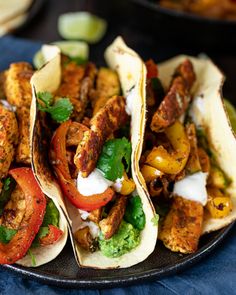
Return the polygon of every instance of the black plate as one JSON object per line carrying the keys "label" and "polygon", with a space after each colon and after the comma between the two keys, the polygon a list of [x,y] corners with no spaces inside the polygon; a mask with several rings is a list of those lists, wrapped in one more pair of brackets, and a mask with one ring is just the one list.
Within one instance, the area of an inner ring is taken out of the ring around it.
{"label": "black plate", "polygon": [[214,233],[208,234],[202,237],[200,241],[199,249],[196,253],[189,255],[185,255],[174,253],[165,248],[160,241],[158,242],[155,251],[151,254],[147,260],[133,267],[125,269],[109,270],[97,270],[86,268],[79,268],[73,256],[71,245],[69,241],[67,243],[61,254],[53,261],[47,264],[37,268],[27,268],[16,265],[4,265],[3,267],[29,278],[35,279],[41,282],[63,287],[96,288],[111,287],[128,285],[145,281],[157,279],[167,275],[173,274],[184,269],[191,266],[210,253],[225,237],[233,226],[232,224]]}
{"label": "black plate", "polygon": [[226,19],[209,18],[188,12],[175,10],[173,9],[166,8],[157,3],[159,1],[143,0],[131,0],[134,2],[160,13],[171,16],[179,18],[183,18],[187,20],[189,19],[193,20],[197,22],[202,22],[214,24],[219,24],[223,25],[228,24],[236,26],[236,20]]}

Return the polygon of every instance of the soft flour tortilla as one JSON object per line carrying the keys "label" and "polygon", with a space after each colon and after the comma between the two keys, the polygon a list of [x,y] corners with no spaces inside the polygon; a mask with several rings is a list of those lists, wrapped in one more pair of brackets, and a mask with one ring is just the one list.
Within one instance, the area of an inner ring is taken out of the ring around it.
{"label": "soft flour tortilla", "polygon": [[[41,246],[34,248],[31,249],[31,253],[34,255],[35,259],[35,265],[32,265],[32,259],[30,255],[28,254],[23,258],[22,259],[17,261],[17,264],[30,267],[36,267],[49,262],[59,255],[66,243],[68,235],[68,230],[67,221],[57,201],[57,199],[53,198],[52,198],[54,203],[58,209],[60,214],[59,227],[63,232],[63,234],[61,238],[55,244],[43,247]],[[32,134],[33,134],[33,130],[32,128],[34,120],[30,116],[30,134],[31,142],[33,137]],[[34,111],[35,107],[33,100],[32,102],[32,106],[33,110],[32,109],[30,113],[34,115]],[[33,149],[32,150],[33,146],[31,143],[31,156],[32,155]],[[32,162],[32,169],[33,167],[33,160]],[[35,169],[32,170],[35,172]]]}
{"label": "soft flour tortilla", "polygon": [[0,22],[0,37],[5,35],[10,32],[22,25],[26,20],[27,18],[27,14],[20,14],[14,18],[2,24]]}
{"label": "soft flour tortilla", "polygon": [[18,18],[19,16],[23,14],[28,10],[32,3],[32,0],[0,0],[0,25],[5,25],[5,23],[12,21],[14,21],[14,18]]}
{"label": "soft flour tortilla", "polygon": [[[236,139],[222,101],[222,87],[225,79],[223,75],[210,59],[205,59],[195,58],[188,56],[181,55],[162,63],[158,65],[159,71],[159,77],[162,82],[165,89],[167,89],[171,81],[174,69],[187,58],[190,59],[193,64],[197,79],[192,89],[193,98],[190,113],[194,114],[195,121],[194,122],[205,130],[211,148],[219,165],[232,181],[227,191],[230,195],[233,202],[233,211],[226,217],[222,219],[214,219],[206,214],[203,226],[203,233],[206,233],[220,229],[229,224],[236,219]],[[196,104],[196,99],[199,99],[200,95],[201,104]]]}
{"label": "soft flour tortilla", "polygon": [[17,264],[29,267],[37,267],[41,265],[45,264],[51,261],[59,255],[63,249],[67,241],[68,233],[68,228],[66,219],[64,217],[61,212],[60,208],[56,202],[55,204],[58,209],[60,213],[60,216],[59,227],[63,232],[63,234],[61,238],[54,244],[46,246],[39,246],[35,248],[31,248],[30,250],[32,254],[35,258],[35,265],[32,265],[32,259],[30,255],[28,254],[23,258],[17,261]]}
{"label": "soft flour tortilla", "polygon": [[[39,91],[46,91],[55,92],[59,85],[61,77],[60,60],[60,55],[58,54],[53,58],[41,69],[34,74],[31,81],[33,92],[33,99],[31,111],[31,127],[33,167],[37,178],[44,193],[58,202],[68,221],[75,256],[79,265],[88,267],[99,268],[120,268],[129,267],[138,263],[144,260],[151,254],[155,247],[157,236],[157,227],[150,221],[154,216],[154,209],[149,198],[143,192],[138,176],[140,174],[138,164],[141,152],[141,148],[142,136],[144,128],[144,119],[142,115],[144,114],[143,103],[140,103],[145,90],[145,84],[143,84],[142,78],[146,70],[144,65],[138,55],[126,46],[121,38],[117,38],[111,46],[107,50],[105,55],[109,65],[118,72],[124,94],[127,94],[132,87],[135,95],[134,96],[131,133],[132,133],[132,171],[134,180],[137,186],[137,190],[142,200],[144,210],[146,217],[146,223],[145,227],[141,233],[141,240],[140,245],[128,253],[118,258],[109,258],[105,256],[99,251],[92,253],[85,251],[77,245],[73,238],[72,231],[73,225],[78,225],[81,221],[78,209],[72,206],[66,207],[63,201],[62,193],[53,177],[49,167],[42,157],[42,150],[39,143],[43,141],[40,131],[36,101],[36,93]],[[55,49],[55,46],[47,46],[47,54]],[[132,65],[128,71],[126,68],[127,64]],[[43,148],[48,152],[49,146]],[[140,122],[142,122],[142,127],[140,130]]]}

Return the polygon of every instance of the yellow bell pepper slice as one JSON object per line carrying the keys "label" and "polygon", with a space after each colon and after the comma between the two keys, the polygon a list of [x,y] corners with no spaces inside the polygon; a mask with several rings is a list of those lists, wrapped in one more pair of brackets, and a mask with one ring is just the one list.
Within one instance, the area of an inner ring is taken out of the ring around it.
{"label": "yellow bell pepper slice", "polygon": [[162,146],[154,147],[147,157],[146,162],[150,166],[154,167],[164,173],[171,174],[177,174],[182,171],[186,164],[189,156],[190,150],[190,144],[183,125],[177,120],[173,125],[165,129],[165,133],[171,144],[174,149],[174,152],[169,152]]}

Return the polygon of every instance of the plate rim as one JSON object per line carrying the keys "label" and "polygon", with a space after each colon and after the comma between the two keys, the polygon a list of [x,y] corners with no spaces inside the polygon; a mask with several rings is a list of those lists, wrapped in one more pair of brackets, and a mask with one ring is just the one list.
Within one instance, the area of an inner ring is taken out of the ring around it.
{"label": "plate rim", "polygon": [[13,272],[20,275],[25,278],[31,279],[48,285],[52,285],[63,288],[79,288],[83,289],[108,288],[121,287],[133,285],[139,283],[149,282],[158,279],[162,278],[166,276],[175,274],[186,269],[195,264],[212,252],[216,248],[220,245],[232,229],[236,223],[234,222],[224,228],[219,230],[217,235],[213,239],[205,245],[200,248],[196,253],[190,254],[184,257],[181,261],[176,263],[176,264],[161,268],[153,269],[146,271],[142,272],[134,277],[132,274],[117,276],[117,278],[109,278],[93,279],[89,278],[88,280],[82,279],[71,279],[56,275],[51,275],[49,276],[38,272],[36,268],[27,268],[22,266],[16,265],[2,265],[1,268],[8,271]]}
{"label": "plate rim", "polygon": [[141,5],[149,9],[163,14],[164,15],[173,17],[177,18],[181,18],[198,22],[198,23],[202,22],[207,23],[211,25],[221,25],[228,26],[228,25],[232,26],[236,26],[236,20],[226,19],[221,19],[205,17],[193,13],[182,11],[180,11],[160,6],[158,3],[153,2],[149,0],[132,0],[130,1],[136,4]]}

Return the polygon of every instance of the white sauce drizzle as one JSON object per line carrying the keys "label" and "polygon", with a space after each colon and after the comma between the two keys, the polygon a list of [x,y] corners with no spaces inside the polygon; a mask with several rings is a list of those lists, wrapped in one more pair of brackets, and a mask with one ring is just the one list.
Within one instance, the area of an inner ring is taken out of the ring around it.
{"label": "white sauce drizzle", "polygon": [[197,128],[198,128],[202,126],[202,118],[204,118],[205,114],[205,102],[204,97],[203,95],[199,95],[195,97],[191,105],[189,112],[189,114]]}
{"label": "white sauce drizzle", "polygon": [[176,182],[174,186],[173,194],[180,196],[186,199],[199,202],[204,206],[206,205],[207,201],[207,197],[206,184],[208,173],[198,172],[187,176],[181,180]]}
{"label": "white sauce drizzle", "polygon": [[84,210],[79,209],[79,214],[80,212],[81,219],[86,220],[88,217],[90,213]]}
{"label": "white sauce drizzle", "polygon": [[95,223],[91,221],[85,221],[87,222],[83,222],[78,229],[84,228],[84,227],[88,226],[90,230],[90,232],[93,238],[95,238],[99,236],[100,230],[99,226]]}
{"label": "white sauce drizzle", "polygon": [[122,187],[122,183],[124,179],[124,177],[120,177],[122,178],[117,178],[115,182],[114,182],[112,186],[113,186],[114,190],[119,193],[120,192]]}
{"label": "white sauce drizzle", "polygon": [[100,194],[104,192],[108,187],[112,186],[113,182],[108,180],[104,178],[103,174],[99,169],[95,168],[93,172],[90,173],[88,177],[85,178],[81,176],[81,175],[79,172],[77,179],[77,188],[80,193],[85,196],[90,196],[94,194]]}
{"label": "white sauce drizzle", "polygon": [[127,114],[130,115],[132,115],[133,109],[133,103],[135,95],[135,88],[133,88],[129,93],[126,98],[126,105],[125,109]]}

